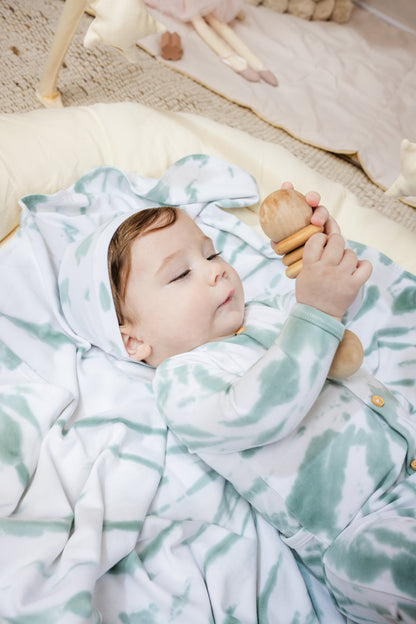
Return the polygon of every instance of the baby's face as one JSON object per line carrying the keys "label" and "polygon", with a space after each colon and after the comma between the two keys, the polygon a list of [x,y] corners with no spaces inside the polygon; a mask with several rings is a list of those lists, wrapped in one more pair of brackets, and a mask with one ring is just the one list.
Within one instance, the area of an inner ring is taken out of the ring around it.
{"label": "baby's face", "polygon": [[178,217],[174,224],[159,230],[153,230],[134,241],[131,250],[131,269],[126,289],[125,312],[130,321],[121,328],[123,339],[130,357],[157,366],[166,358],[188,351],[202,344],[232,335],[242,326],[244,317],[244,295],[241,281],[236,271],[216,253],[212,242],[183,211],[178,210]]}

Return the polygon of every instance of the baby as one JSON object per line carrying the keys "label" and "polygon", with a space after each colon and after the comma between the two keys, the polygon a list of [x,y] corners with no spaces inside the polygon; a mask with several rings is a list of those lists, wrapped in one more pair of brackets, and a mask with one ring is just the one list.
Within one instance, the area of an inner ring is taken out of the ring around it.
{"label": "baby", "polygon": [[[121,333],[126,350],[132,359],[145,362],[156,367],[168,358],[191,350],[205,343],[221,340],[235,334],[244,325],[245,303],[242,283],[235,269],[227,263],[215,249],[212,242],[182,210],[169,207],[137,212],[119,226],[109,245],[109,270],[111,287]],[[356,297],[360,288],[370,275],[372,267],[368,261],[359,262],[354,252],[344,248],[344,240],[340,235],[338,226],[329,216],[325,208],[320,207],[313,217],[315,224],[327,223],[327,235],[315,236],[305,249],[305,268],[297,283],[297,301],[314,307],[340,321],[343,315]],[[308,198],[314,206],[320,200],[313,192]]]}
{"label": "baby", "polygon": [[[416,488],[414,384],[400,402],[386,387],[363,370],[343,381],[327,379],[329,367],[343,332],[342,318],[373,270],[368,261],[362,261],[346,246],[337,226],[324,207],[317,207],[311,220],[318,225],[325,224],[325,233],[314,235],[305,246],[303,268],[296,281],[296,299],[289,307],[278,298],[246,305],[241,280],[233,268],[186,213],[174,207],[149,209],[133,215],[121,224],[110,241],[108,256],[110,282],[123,343],[130,358],[155,367],[154,387],[160,412],[185,445],[225,478],[278,529],[282,537],[309,569],[327,586],[339,610],[354,622],[414,622],[416,617]],[[416,348],[410,344],[404,365],[416,367]],[[317,206],[320,196],[309,194],[309,204]]]}

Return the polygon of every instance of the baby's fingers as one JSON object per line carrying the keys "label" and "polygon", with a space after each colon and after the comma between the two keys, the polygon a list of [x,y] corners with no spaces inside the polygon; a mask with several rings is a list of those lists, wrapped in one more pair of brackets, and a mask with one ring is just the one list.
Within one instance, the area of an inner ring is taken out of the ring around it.
{"label": "baby's fingers", "polygon": [[[321,197],[319,193],[315,191],[309,191],[305,193],[305,198],[310,207],[314,209],[318,207]],[[294,186],[292,182],[288,181],[284,181],[281,185],[281,189],[288,189],[293,190]]]}
{"label": "baby's fingers", "polygon": [[328,234],[336,233],[340,233],[340,228],[338,224],[335,220],[329,213],[326,207],[322,205],[318,205],[315,209],[313,214],[311,218],[311,224],[319,226],[325,226],[325,232]]}
{"label": "baby's fingers", "polygon": [[281,189],[288,189],[292,190],[294,189],[294,185],[290,181],[286,181],[281,184]]}
{"label": "baby's fingers", "polygon": [[320,260],[321,258],[328,239],[327,235],[323,233],[317,233],[313,234],[305,244],[303,252],[303,264],[311,264]]}
{"label": "baby's fingers", "polygon": [[310,207],[314,208],[318,208],[321,198],[321,197],[319,193],[315,191],[309,191],[305,194],[305,198]]}
{"label": "baby's fingers", "polygon": [[358,260],[357,267],[352,276],[355,281],[361,286],[368,280],[372,272],[373,268],[371,263],[367,260]]}
{"label": "baby's fingers", "polygon": [[346,248],[343,252],[342,258],[340,262],[340,265],[346,273],[353,274],[357,268],[359,263],[358,257],[354,251],[350,248]]}

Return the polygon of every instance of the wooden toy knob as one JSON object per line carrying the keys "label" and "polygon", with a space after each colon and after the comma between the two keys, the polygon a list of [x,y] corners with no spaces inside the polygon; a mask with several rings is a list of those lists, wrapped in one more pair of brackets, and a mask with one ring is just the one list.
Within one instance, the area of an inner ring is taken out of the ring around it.
{"label": "wooden toy knob", "polygon": [[[280,189],[267,196],[261,205],[259,214],[260,224],[265,234],[275,243],[275,250],[278,255],[283,255],[283,263],[287,265],[286,274],[289,278],[296,278],[302,268],[303,244],[316,232],[324,230],[322,228],[311,225],[310,220],[313,212],[304,195],[292,189]],[[337,379],[349,377],[359,369],[363,361],[364,353],[362,345],[358,337],[352,331],[345,329],[343,337],[339,344],[327,376]]]}
{"label": "wooden toy knob", "polygon": [[360,368],[364,358],[364,352],[360,339],[351,331],[345,328],[343,337],[339,344],[328,373],[328,377],[331,377],[335,379],[341,379],[349,377]]}
{"label": "wooden toy knob", "polygon": [[313,212],[311,207],[307,203],[304,195],[299,192],[292,189],[280,189],[267,196],[261,205],[259,215],[261,226],[266,235],[274,242],[278,242],[290,236],[299,230],[310,224],[310,220]]}

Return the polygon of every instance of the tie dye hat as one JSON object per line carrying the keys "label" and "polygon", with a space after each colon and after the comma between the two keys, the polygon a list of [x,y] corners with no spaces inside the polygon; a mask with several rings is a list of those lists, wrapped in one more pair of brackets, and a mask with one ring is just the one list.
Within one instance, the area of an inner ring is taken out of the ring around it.
{"label": "tie dye hat", "polygon": [[[114,233],[120,224],[133,213],[149,207],[168,205],[182,207],[191,218],[195,219],[211,205],[230,208],[252,205],[258,200],[257,185],[251,175],[234,165],[211,156],[196,154],[182,158],[172,165],[159,180],[126,174],[109,167],[97,169],[76,184],[76,193],[65,197],[59,202],[65,204],[65,213],[72,196],[81,204],[76,209],[76,222],[71,212],[66,230],[73,232],[74,224],[78,226],[78,233],[65,248],[59,270],[59,292],[62,309],[67,322],[75,335],[117,358],[129,359],[121,337],[112,296],[107,263],[108,247]],[[66,218],[64,212],[59,219]]]}
{"label": "tie dye hat", "polygon": [[75,334],[87,340],[107,353],[119,358],[128,358],[120,333],[112,296],[107,263],[108,246],[114,233],[118,227],[129,215],[124,213],[109,220],[85,238],[79,242],[69,245],[63,257],[59,275],[59,289],[62,308],[67,321]]}

